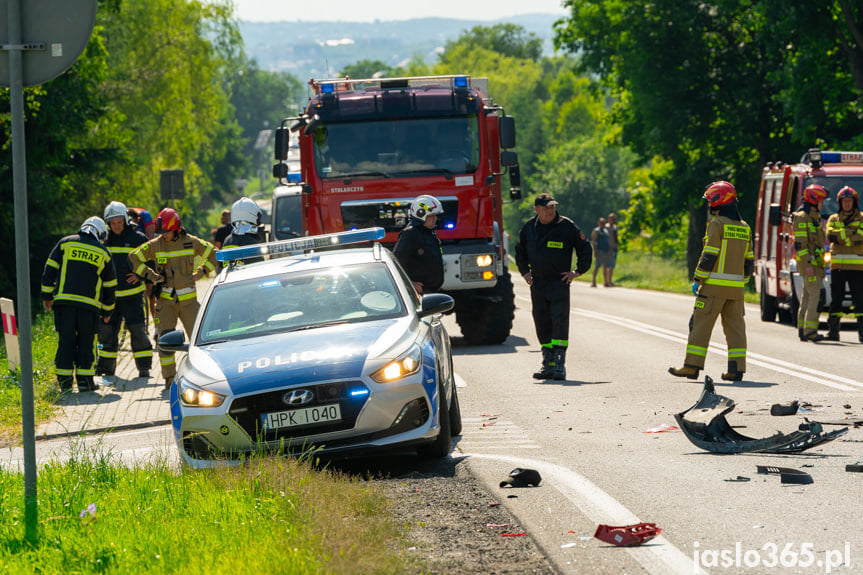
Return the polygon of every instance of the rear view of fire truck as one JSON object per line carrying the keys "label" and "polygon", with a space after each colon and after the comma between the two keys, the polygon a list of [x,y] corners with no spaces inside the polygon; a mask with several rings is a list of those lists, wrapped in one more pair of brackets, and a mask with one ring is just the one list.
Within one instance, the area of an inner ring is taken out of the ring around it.
{"label": "rear view of fire truck", "polygon": [[[796,325],[797,312],[802,291],[803,279],[797,268],[794,244],[794,231],[791,224],[793,212],[799,209],[803,200],[803,191],[808,185],[817,184],[823,186],[829,193],[821,214],[823,226],[829,216],[837,211],[836,196],[843,187],[850,186],[857,190],[863,189],[863,152],[833,152],[812,148],[796,164],[770,163],[763,170],[758,200],[756,221],[754,229],[754,243],[756,263],[755,286],[760,295],[761,320],[771,322],[778,316],[781,321]],[[825,259],[828,267],[822,291],[822,308],[825,312],[830,303],[829,245],[825,245]],[[851,306],[850,293],[846,293],[842,306],[846,312]]]}
{"label": "rear view of fire truck", "polygon": [[442,289],[455,299],[456,319],[466,339],[473,344],[501,343],[510,335],[514,313],[514,292],[507,266],[502,218],[501,176],[508,173],[511,199],[520,198],[520,185],[516,153],[507,149],[515,146],[515,121],[488,97],[487,80],[460,75],[408,78],[310,81],[310,102],[303,115],[284,120],[276,132],[274,176],[283,184],[292,176],[287,161],[292,134],[298,134],[300,156],[300,197],[303,233],[315,235],[376,226],[386,229],[385,244],[391,247],[408,221],[411,201],[424,193],[436,197],[445,209],[437,224],[445,266],[445,279]]}

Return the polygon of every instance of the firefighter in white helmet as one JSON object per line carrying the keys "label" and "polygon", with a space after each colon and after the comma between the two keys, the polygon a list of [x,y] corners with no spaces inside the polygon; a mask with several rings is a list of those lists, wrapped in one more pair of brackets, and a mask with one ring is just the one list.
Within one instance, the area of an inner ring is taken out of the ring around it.
{"label": "firefighter in white helmet", "polygon": [[443,213],[443,206],[437,198],[427,195],[421,195],[412,202],[410,209],[410,222],[400,233],[393,250],[394,254],[412,281],[418,293],[425,294],[438,291],[444,282],[444,268],[440,241],[435,231],[437,216]]}
{"label": "firefighter in white helmet", "polygon": [[[222,249],[226,249],[262,243],[266,240],[261,222],[262,211],[258,205],[251,199],[247,197],[242,197],[233,204],[231,210],[231,232],[224,240]],[[241,261],[246,264],[263,261],[262,256],[243,260]]]}
{"label": "firefighter in white helmet", "polygon": [[111,254],[117,281],[115,310],[100,323],[98,360],[95,373],[104,376],[104,381],[109,384],[114,384],[119,345],[119,337],[123,321],[129,331],[133,356],[138,372],[138,377],[149,378],[153,353],[151,343],[147,335],[144,308],[145,283],[134,271],[129,260],[129,255],[134,249],[148,241],[145,234],[136,230],[135,226],[130,223],[127,207],[119,201],[113,201],[104,209],[104,218],[108,225],[109,229],[105,245]]}
{"label": "firefighter in white helmet", "polygon": [[45,310],[53,310],[55,328],[58,333],[58,346],[55,358],[55,369],[61,391],[71,391],[73,382],[77,378],[78,392],[94,391],[98,386],[93,380],[95,373],[95,354],[97,333],[100,316],[111,314],[115,304],[115,290],[117,283],[110,253],[100,242],[107,236],[107,226],[103,220],[95,216],[89,218],[82,224],[78,233],[62,238],[53,249],[46,262],[41,281],[41,291]]}

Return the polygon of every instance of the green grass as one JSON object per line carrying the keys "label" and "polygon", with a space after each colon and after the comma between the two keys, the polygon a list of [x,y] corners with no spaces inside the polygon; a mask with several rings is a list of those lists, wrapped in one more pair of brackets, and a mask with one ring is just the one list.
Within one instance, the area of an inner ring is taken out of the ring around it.
{"label": "green grass", "polygon": [[390,573],[417,572],[395,548],[402,541],[400,529],[390,518],[388,501],[361,481],[315,468],[308,462],[291,458],[259,458],[239,467],[177,473],[164,463],[154,463],[141,468],[128,468],[112,460],[111,454],[85,453],[73,447],[71,461],[49,464],[40,469],[38,483],[38,542],[25,542],[23,478],[20,474],[0,470],[0,553],[5,573],[240,573]]}
{"label": "green grass", "polygon": [[[49,312],[39,314],[32,323],[33,380],[34,408],[36,425],[49,419],[55,411],[55,402],[60,392],[55,376],[53,363],[57,340],[53,325],[53,315]],[[22,432],[21,425],[21,393],[19,372],[12,373],[9,369],[5,341],[0,347],[0,443],[20,438]]]}

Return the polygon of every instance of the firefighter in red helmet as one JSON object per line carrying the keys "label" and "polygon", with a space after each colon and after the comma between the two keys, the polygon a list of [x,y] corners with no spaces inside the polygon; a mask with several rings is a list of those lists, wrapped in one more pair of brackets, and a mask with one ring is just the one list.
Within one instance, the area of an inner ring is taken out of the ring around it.
{"label": "firefighter in red helmet", "polygon": [[[155,283],[153,292],[157,294],[154,319],[159,336],[176,328],[178,318],[182,323],[189,338],[199,307],[195,282],[215,270],[217,262],[213,245],[186,232],[176,211],[165,207],[156,218],[156,232],[160,235],[130,252],[129,259],[135,273]],[[165,388],[169,388],[176,372],[174,353],[163,352],[160,348],[159,352],[162,375],[165,381]],[[202,258],[204,263],[195,270],[195,256]],[[156,270],[146,265],[149,260],[155,261]]]}
{"label": "firefighter in red helmet", "polygon": [[838,211],[830,216],[827,223],[827,237],[831,245],[831,302],[828,321],[828,340],[839,341],[840,321],[842,314],[842,305],[847,284],[852,297],[853,312],[857,317],[858,339],[863,344],[863,216],[859,207],[859,199],[857,191],[846,185],[837,194]]}
{"label": "firefighter in red helmet", "polygon": [[696,379],[704,365],[711,334],[717,317],[721,315],[728,348],[728,371],[722,374],[722,379],[729,381],[741,381],[746,368],[746,335],[744,317],[744,287],[754,270],[754,257],[750,227],[740,216],[737,206],[737,194],[733,185],[724,181],[718,181],[709,185],[703,197],[708,203],[711,216],[704,239],[704,246],[694,274],[693,291],[696,299],[689,326],[689,334],[683,368],[670,367],[668,371],[675,376]]}
{"label": "firefighter in red helmet", "polygon": [[792,222],[798,271],[803,280],[803,289],[797,319],[799,340],[817,342],[823,340],[824,336],[818,334],[820,293],[825,273],[824,247],[825,243],[825,233],[822,227],[821,214],[825,201],[829,194],[822,185],[813,184],[805,187],[801,209],[793,214]]}

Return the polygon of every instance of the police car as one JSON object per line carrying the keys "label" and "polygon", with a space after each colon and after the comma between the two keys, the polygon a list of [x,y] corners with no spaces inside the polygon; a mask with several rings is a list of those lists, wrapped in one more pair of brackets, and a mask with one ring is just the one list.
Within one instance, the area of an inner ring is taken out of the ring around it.
{"label": "police car", "polygon": [[[192,467],[209,467],[220,461],[236,461],[257,450],[299,454],[314,450],[322,454],[356,452],[363,454],[386,448],[414,447],[421,456],[445,457],[451,450],[451,437],[461,432],[461,418],[452,365],[450,339],[438,315],[452,308],[453,298],[443,294],[418,295],[391,253],[376,243],[368,247],[342,248],[348,244],[383,239],[382,227],[221,250],[217,257],[227,264],[206,293],[188,344],[181,329],[164,334],[158,344],[164,351],[183,351],[170,392],[172,422],[178,447],[185,462]],[[269,260],[240,266],[242,259],[269,256]]]}

